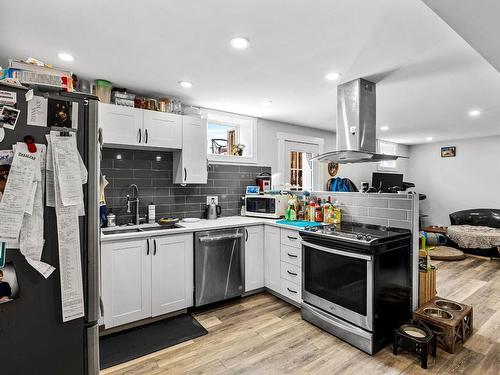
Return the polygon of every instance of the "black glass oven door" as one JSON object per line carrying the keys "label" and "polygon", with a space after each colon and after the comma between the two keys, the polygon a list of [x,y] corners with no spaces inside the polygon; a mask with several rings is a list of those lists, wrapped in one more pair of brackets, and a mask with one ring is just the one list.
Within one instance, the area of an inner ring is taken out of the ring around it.
{"label": "black glass oven door", "polygon": [[315,306],[368,330],[372,330],[372,316],[373,306],[372,302],[373,290],[373,261],[370,255],[354,253],[342,250],[338,250],[304,242],[303,247],[303,300]]}

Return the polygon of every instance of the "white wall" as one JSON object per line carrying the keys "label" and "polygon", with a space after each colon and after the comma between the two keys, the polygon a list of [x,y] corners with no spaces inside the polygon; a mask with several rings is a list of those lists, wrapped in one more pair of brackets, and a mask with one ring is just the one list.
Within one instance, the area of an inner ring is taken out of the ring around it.
{"label": "white wall", "polygon": [[[262,119],[259,118],[257,123],[258,155],[258,164],[264,166],[271,166],[273,174],[279,173],[278,146],[278,133],[288,133],[297,135],[324,139],[324,150],[331,150],[335,145],[335,135],[333,131],[329,131],[311,128],[285,123]],[[325,180],[327,175],[327,169],[326,164],[321,167],[320,175],[322,180]]]}
{"label": "white wall", "polygon": [[[334,131],[328,131],[262,119],[258,119],[257,127],[258,139],[258,165],[271,166],[273,173],[278,173],[278,163],[277,132],[288,133],[311,137],[322,138],[325,140],[324,147],[324,152],[330,151],[336,149],[336,137]],[[372,173],[378,171],[378,163],[364,163],[360,164],[344,164],[340,166],[338,177],[347,178],[351,179],[359,189],[360,187],[360,181],[366,181],[371,183]],[[399,159],[397,162],[397,170],[393,173],[403,173],[405,181],[409,181],[407,177],[408,165],[408,159]],[[327,171],[326,164],[322,165],[321,172],[323,183],[319,190],[326,190],[326,183],[329,178]],[[398,145],[397,153],[404,156],[408,156],[408,147],[404,145]]]}
{"label": "white wall", "polygon": [[[349,178],[360,190],[361,186],[360,182],[368,182],[371,186],[372,176],[372,172],[393,173],[398,173],[403,174],[404,181],[412,182],[408,176],[408,170],[409,160],[404,158],[396,159],[396,166],[397,170],[393,171],[379,170],[379,163],[344,164],[340,166],[338,176],[344,178]],[[403,156],[408,156],[408,146],[398,144],[396,154]]]}
{"label": "white wall", "polygon": [[[493,208],[500,209],[500,136],[479,138],[409,146],[409,181],[416,183],[416,191],[426,194],[428,198],[420,202],[420,212],[430,216],[424,220],[425,225],[449,224],[449,214],[459,210],[477,208]],[[457,156],[453,158],[440,158],[440,148],[445,146],[457,146]]]}

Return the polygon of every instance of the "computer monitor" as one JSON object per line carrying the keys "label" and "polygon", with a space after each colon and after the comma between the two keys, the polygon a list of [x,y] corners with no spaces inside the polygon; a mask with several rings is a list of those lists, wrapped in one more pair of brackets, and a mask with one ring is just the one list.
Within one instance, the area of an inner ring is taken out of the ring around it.
{"label": "computer monitor", "polygon": [[389,188],[391,188],[395,186],[402,187],[403,181],[403,174],[387,173],[382,173],[374,172],[372,175],[372,187],[378,191],[380,190],[384,192],[388,192]]}

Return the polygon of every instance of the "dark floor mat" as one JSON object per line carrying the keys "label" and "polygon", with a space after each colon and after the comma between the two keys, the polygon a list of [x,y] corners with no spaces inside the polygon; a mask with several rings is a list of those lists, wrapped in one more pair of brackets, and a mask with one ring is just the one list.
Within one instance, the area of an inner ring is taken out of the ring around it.
{"label": "dark floor mat", "polygon": [[100,368],[104,369],[163,349],[204,335],[208,333],[206,329],[195,319],[190,314],[184,314],[179,316],[109,335],[100,337]]}

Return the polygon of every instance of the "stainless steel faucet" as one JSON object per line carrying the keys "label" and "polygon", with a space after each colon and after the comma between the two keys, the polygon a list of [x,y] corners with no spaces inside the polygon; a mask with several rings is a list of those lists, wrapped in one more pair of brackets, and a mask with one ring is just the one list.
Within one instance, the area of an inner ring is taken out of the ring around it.
{"label": "stainless steel faucet", "polygon": [[132,189],[135,190],[134,196],[132,200],[131,201],[130,196],[131,195],[127,194],[127,213],[131,213],[131,203],[135,203],[135,224],[138,225],[140,224],[139,211],[139,190],[137,185],[135,184],[131,184],[128,188],[128,190]]}

